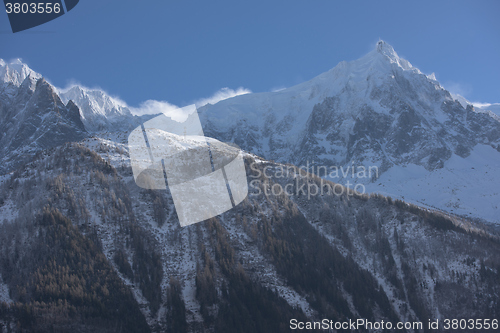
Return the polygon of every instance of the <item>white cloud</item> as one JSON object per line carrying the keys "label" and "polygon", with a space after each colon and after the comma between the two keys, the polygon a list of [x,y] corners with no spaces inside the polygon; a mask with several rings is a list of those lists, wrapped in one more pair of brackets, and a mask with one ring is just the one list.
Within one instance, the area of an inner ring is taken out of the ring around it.
{"label": "white cloud", "polygon": [[471,103],[476,107],[481,108],[486,108],[491,106],[492,104],[490,103],[486,103],[475,102]]}
{"label": "white cloud", "polygon": [[185,120],[187,115],[182,109],[175,105],[165,101],[148,100],[142,103],[138,108],[132,107],[129,108],[132,114],[139,116],[149,114],[158,114],[162,113],[174,120],[181,122]]}
{"label": "white cloud", "polygon": [[277,86],[279,87],[275,87],[271,89],[271,92],[278,92],[286,89],[286,87],[282,86]]}
{"label": "white cloud", "polygon": [[198,108],[207,104],[215,104],[220,101],[223,100],[237,96],[246,94],[251,93],[251,90],[241,87],[240,87],[235,90],[225,87],[216,92],[215,94],[210,97],[197,100],[194,103],[196,106]]}
{"label": "white cloud", "polygon": [[[149,101],[143,102],[138,108],[130,107],[131,112],[135,115],[156,114],[162,113],[170,117],[174,120],[181,122],[185,120],[187,116],[190,112],[190,108],[181,108],[166,101],[147,100]],[[198,109],[199,108],[207,104],[214,104],[222,100],[245,94],[251,93],[252,92],[248,89],[240,87],[235,90],[226,87],[219,90],[209,97],[196,100],[194,103]]]}

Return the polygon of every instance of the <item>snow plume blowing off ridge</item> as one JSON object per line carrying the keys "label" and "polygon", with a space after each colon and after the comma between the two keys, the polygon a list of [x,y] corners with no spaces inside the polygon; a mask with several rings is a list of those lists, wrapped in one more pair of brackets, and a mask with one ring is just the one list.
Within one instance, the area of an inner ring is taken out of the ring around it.
{"label": "snow plume blowing off ridge", "polygon": [[[180,107],[165,101],[147,100],[139,105],[138,108],[130,107],[132,114],[139,116],[149,114],[157,114],[162,113],[177,121],[184,121],[188,115],[184,113]],[[196,106],[198,108],[208,104],[215,104],[223,100],[242,95],[251,93],[251,90],[241,87],[237,88],[236,90],[225,87],[219,90],[209,97],[199,99],[193,102]]]}
{"label": "snow plume blowing off ridge", "polygon": [[149,114],[154,115],[162,113],[173,119],[177,121],[182,121],[185,119],[186,115],[183,114],[181,109],[175,105],[165,101],[148,100],[143,102],[137,107],[131,107],[130,109],[132,114],[138,116],[147,115]]}
{"label": "snow plume blowing off ridge", "polygon": [[228,99],[237,96],[252,93],[252,91],[248,89],[241,87],[240,87],[235,90],[225,87],[216,92],[213,96],[210,97],[197,100],[194,104],[195,104],[197,108],[201,107],[208,104],[215,104],[219,102],[220,101]]}

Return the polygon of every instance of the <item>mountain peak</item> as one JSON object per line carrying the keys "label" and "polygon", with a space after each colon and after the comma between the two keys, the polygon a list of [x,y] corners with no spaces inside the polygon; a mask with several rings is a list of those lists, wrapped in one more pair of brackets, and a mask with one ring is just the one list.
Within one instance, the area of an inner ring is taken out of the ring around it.
{"label": "mountain peak", "polygon": [[406,60],[400,57],[391,45],[383,40],[379,40],[376,45],[375,50],[371,53],[379,54],[385,57],[392,63],[394,63],[405,70],[419,70],[414,67]]}
{"label": "mountain peak", "polygon": [[40,74],[33,71],[27,64],[23,63],[22,59],[17,58],[10,61],[6,61],[0,58],[0,83],[5,83],[9,82],[18,87],[22,84],[25,79],[29,76],[33,78],[41,78]]}
{"label": "mountain peak", "polygon": [[391,58],[399,58],[399,57],[392,46],[386,42],[382,40],[379,40],[377,43],[376,47],[376,51]]}

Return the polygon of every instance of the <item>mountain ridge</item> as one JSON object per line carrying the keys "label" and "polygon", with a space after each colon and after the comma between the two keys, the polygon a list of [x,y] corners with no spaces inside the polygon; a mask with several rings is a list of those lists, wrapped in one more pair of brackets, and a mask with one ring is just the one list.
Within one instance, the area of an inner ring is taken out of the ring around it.
{"label": "mountain ridge", "polygon": [[[357,318],[381,322],[419,322],[447,318],[499,318],[500,238],[498,228],[428,207],[432,205],[491,216],[498,211],[498,169],[500,158],[494,145],[495,129],[488,115],[460,105],[430,78],[401,60],[385,45],[361,61],[345,63],[298,88],[271,94],[245,95],[199,109],[206,133],[228,141],[243,142],[243,149],[293,161],[314,160],[325,164],[344,161],[351,165],[387,158],[387,168],[375,179],[355,179],[349,171],[341,180],[305,171],[306,167],[271,161],[243,151],[249,194],[240,205],[214,218],[181,228],[170,190],[146,190],[136,185],[128,150],[128,129],[109,123],[89,134],[76,103],[62,101],[57,90],[45,80],[28,75],[20,85],[0,85],[0,148],[9,147],[10,157],[24,156],[10,174],[0,175],[0,300],[0,328],[15,331],[105,332],[111,330],[151,332],[289,332],[291,318],[313,322],[326,318],[339,322]],[[370,192],[393,192],[406,197],[404,201],[386,195],[361,193],[330,181],[364,180]],[[429,199],[426,209],[411,203],[412,195]],[[101,96],[86,95],[79,101],[96,102]],[[315,187],[322,190],[313,195],[300,192]],[[323,192],[325,184],[343,192]],[[173,135],[165,135],[176,144],[184,143]],[[220,127],[216,127],[218,114],[225,117]],[[276,188],[288,189],[277,194],[268,190]],[[428,159],[413,165],[412,159]],[[244,114],[251,111],[258,120]],[[427,181],[435,186],[430,193]],[[432,166],[442,160],[442,168]]]}
{"label": "mountain ridge", "polygon": [[0,159],[3,163],[0,167],[0,172],[9,172],[28,160],[41,150],[58,146],[70,141],[80,141],[88,135],[79,115],[79,109],[73,102],[63,103],[53,87],[43,77],[39,77],[36,73],[28,72],[25,77],[23,82],[16,88],[17,81],[9,81],[3,84],[4,89],[0,91],[0,143]]}
{"label": "mountain ridge", "polygon": [[[443,88],[433,75],[426,75],[397,54],[393,47],[384,41],[379,41],[371,52],[356,60],[341,62],[332,69],[298,85],[275,92],[246,94],[203,106],[198,111],[206,135],[224,142],[234,142],[243,149],[270,160],[298,165],[346,168],[353,166],[367,168],[376,167],[378,171],[376,178],[342,177],[331,180],[344,184],[349,181],[360,183],[371,191],[402,197],[420,204],[425,204],[425,191],[417,193],[411,189],[400,190],[395,184],[388,187],[377,181],[377,177],[405,174],[407,179],[414,179],[410,171],[414,166],[426,169],[420,182],[429,184],[428,191],[436,191],[427,180],[435,171],[457,169],[451,165],[455,155],[464,159],[474,151],[486,152],[480,146],[489,146],[498,151],[500,146],[500,120],[495,115],[466,103]],[[105,136],[112,132],[128,132],[153,115],[137,118],[132,116],[128,107],[100,90],[74,86],[65,90],[58,90],[63,101],[73,100],[79,108],[85,127],[92,135]],[[462,203],[471,194],[461,187],[459,179],[468,177],[464,169],[459,175],[447,171],[440,187],[447,199],[437,207],[452,213],[469,214],[471,209]],[[499,213],[493,196],[473,210],[474,216],[491,221]],[[481,157],[475,169],[490,170],[493,165]],[[476,192],[472,196],[482,195]]]}

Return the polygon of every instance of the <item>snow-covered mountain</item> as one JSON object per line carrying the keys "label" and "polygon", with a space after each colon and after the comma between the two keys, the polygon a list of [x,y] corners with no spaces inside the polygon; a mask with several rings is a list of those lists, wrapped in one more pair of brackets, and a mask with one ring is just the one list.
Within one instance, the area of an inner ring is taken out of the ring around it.
{"label": "snow-covered mountain", "polygon": [[0,84],[4,84],[9,83],[16,87],[20,86],[28,76],[30,76],[37,79],[41,78],[41,75],[35,72],[31,69],[20,59],[15,59],[9,62],[7,62],[0,58]]}
{"label": "snow-covered mountain", "polygon": [[100,89],[93,89],[77,86],[62,90],[55,87],[45,80],[42,75],[34,71],[19,59],[8,62],[0,59],[0,159],[1,163],[0,173],[10,172],[23,162],[27,161],[35,154],[44,149],[58,146],[66,142],[79,141],[85,137],[98,133],[102,135],[107,132],[122,132],[127,133],[154,115],[133,116],[128,107],[118,100],[109,96]]}
{"label": "snow-covered mountain", "polygon": [[105,131],[128,131],[140,125],[138,117],[133,116],[129,108],[120,101],[111,97],[99,89],[90,89],[76,85],[66,89],[59,90],[59,94],[62,100],[66,103],[71,100],[79,107],[82,120],[87,130],[93,133]]}
{"label": "snow-covered mountain", "polygon": [[[460,96],[452,95],[436,81],[434,75],[426,75],[399,56],[389,44],[380,40],[371,52],[357,60],[339,63],[336,67],[304,83],[276,92],[246,94],[201,107],[199,111],[205,134],[225,142],[234,142],[245,150],[271,160],[303,166],[309,165],[311,171],[343,184],[349,182],[363,185],[367,191],[384,193],[423,205],[431,206],[454,213],[477,217],[491,221],[498,221],[498,192],[491,186],[500,183],[500,174],[489,171],[499,168],[500,119],[492,112],[476,107]],[[127,132],[141,124],[144,119],[133,116],[126,105],[100,90],[74,86],[59,93],[63,102],[73,101],[79,108],[82,121],[87,131],[103,137],[103,132]],[[17,83],[28,75],[41,77],[16,60],[7,70],[2,66],[2,75]],[[471,186],[463,187],[463,179],[473,179]],[[332,168],[343,169],[344,173],[329,173]],[[357,174],[361,168],[375,172]],[[434,200],[429,200],[429,193],[438,193]],[[459,166],[472,165],[467,170]]]}
{"label": "snow-covered mountain", "polygon": [[[314,173],[318,174],[318,166],[326,167],[329,173],[331,167],[356,168],[378,167],[378,175],[352,175],[348,172],[346,177],[330,177],[333,181],[344,183],[352,181],[369,185],[369,190],[405,198],[420,204],[434,205],[425,198],[430,193],[440,192],[442,200],[433,204],[441,209],[497,221],[499,211],[497,190],[484,198],[472,209],[466,202],[468,197],[482,197],[480,191],[500,182],[500,174],[486,177],[478,170],[493,170],[499,167],[500,143],[500,121],[493,113],[477,110],[471,105],[464,106],[436,81],[433,75],[427,76],[404,59],[400,58],[391,46],[380,40],[374,50],[358,60],[341,63],[331,70],[309,81],[281,91],[239,96],[203,107],[199,110],[206,134],[222,141],[232,141],[244,149],[269,159],[298,165],[315,166]],[[384,184],[375,177],[414,179],[419,188],[409,186],[402,189],[395,183]],[[458,169],[452,166],[472,155],[477,156],[475,169]],[[473,189],[463,187],[463,180],[472,176],[478,182]],[[438,173],[442,176],[437,181],[428,175]],[[414,174],[415,168],[421,168],[425,171]]]}
{"label": "snow-covered mountain", "polygon": [[[498,120],[489,113],[462,106],[430,76],[425,75],[395,53],[391,46],[380,41],[374,50],[359,60],[343,63],[308,82],[278,92],[243,95],[199,109],[205,133],[223,141],[233,141],[251,153],[244,154],[250,195],[236,208],[207,221],[181,228],[170,190],[140,189],[134,180],[127,143],[129,127],[134,120],[125,106],[98,90],[75,87],[60,94],[42,77],[19,64],[20,73],[3,65],[0,86],[0,149],[2,166],[17,170],[8,175],[0,169],[0,301],[0,327],[15,331],[41,331],[102,332],[113,331],[150,332],[287,332],[291,317],[301,321],[367,319],[371,321],[411,322],[450,318],[499,318],[500,238],[497,227],[378,195],[362,195],[340,186],[341,194],[302,195],[300,188],[324,188],[324,179],[311,175],[304,176],[296,167],[266,160],[331,166],[374,165],[380,168],[379,178],[355,179],[372,192],[382,192],[430,206],[495,221],[498,211]],[[180,149],[197,144],[165,134]],[[294,193],[269,194],[269,188],[277,185]],[[326,176],[337,182],[352,180],[349,171],[344,179]],[[283,167],[294,172],[282,174]]]}
{"label": "snow-covered mountain", "polygon": [[494,118],[469,108],[462,107],[433,77],[425,75],[407,61],[399,57],[392,47],[381,40],[374,50],[360,59],[348,63],[342,62],[331,70],[305,83],[277,92],[243,95],[201,108],[200,112],[205,122],[205,133],[225,141],[233,141],[245,149],[267,158],[300,165],[314,161],[318,164],[343,166],[351,163],[378,166],[382,172],[394,165],[405,165],[410,163],[424,166],[428,170],[440,169],[453,153],[465,158],[477,144],[498,145],[500,141],[500,123]]}
{"label": "snow-covered mountain", "polygon": [[63,103],[52,86],[39,75],[17,60],[8,64],[1,60],[0,77],[0,162],[0,173],[13,170],[23,162],[27,161],[40,150],[58,146],[67,142],[78,141],[86,137],[87,133],[80,118],[78,107],[73,102]]}

